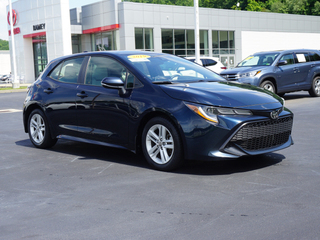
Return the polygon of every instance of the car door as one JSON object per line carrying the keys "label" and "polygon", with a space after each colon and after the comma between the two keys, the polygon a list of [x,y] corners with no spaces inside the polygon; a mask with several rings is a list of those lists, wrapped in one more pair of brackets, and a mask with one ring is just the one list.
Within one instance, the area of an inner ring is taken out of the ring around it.
{"label": "car door", "polygon": [[127,69],[122,64],[111,58],[103,56],[92,56],[88,62],[86,73],[83,82],[78,88],[76,102],[78,123],[79,137],[111,144],[125,146],[128,142],[129,111],[128,104],[130,92],[129,90],[126,94],[121,94],[118,89],[111,89],[102,87],[101,80],[107,77],[117,77],[125,81],[127,74]]}
{"label": "car door", "polygon": [[295,90],[296,86],[295,85],[298,80],[299,77],[297,73],[298,73],[299,69],[295,61],[295,57],[293,53],[288,53],[280,57],[279,61],[284,61],[288,62],[285,65],[277,66],[276,71],[276,75],[278,80],[277,84],[278,90],[278,92]]}
{"label": "car door", "polygon": [[77,128],[76,105],[75,101],[77,92],[80,69],[84,60],[84,57],[79,57],[77,58],[73,58],[67,59],[58,64],[46,77],[41,83],[43,90],[41,93],[42,94],[43,104],[46,109],[46,114],[50,122],[54,132],[58,135],[69,135],[73,136],[77,134]]}
{"label": "car door", "polygon": [[296,77],[296,81],[295,83],[298,88],[300,88],[301,84],[302,84],[307,80],[308,76],[309,73],[312,67],[312,62],[311,64],[308,52],[302,52],[298,53],[295,53],[297,64],[298,72],[297,70]]}

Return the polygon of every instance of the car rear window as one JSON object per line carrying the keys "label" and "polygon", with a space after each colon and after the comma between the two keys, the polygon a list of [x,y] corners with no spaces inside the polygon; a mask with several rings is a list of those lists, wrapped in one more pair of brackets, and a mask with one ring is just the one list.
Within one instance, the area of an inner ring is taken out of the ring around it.
{"label": "car rear window", "polygon": [[316,53],[315,52],[311,52],[309,53],[310,57],[310,61],[319,61],[320,60],[320,56]]}

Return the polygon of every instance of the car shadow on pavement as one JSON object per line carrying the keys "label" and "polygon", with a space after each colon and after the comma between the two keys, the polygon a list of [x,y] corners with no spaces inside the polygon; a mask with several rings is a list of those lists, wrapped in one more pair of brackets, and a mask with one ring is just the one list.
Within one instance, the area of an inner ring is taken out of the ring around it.
{"label": "car shadow on pavement", "polygon": [[[91,160],[98,160],[121,164],[147,169],[154,171],[149,165],[142,155],[143,154],[135,154],[127,150],[96,145],[78,142],[63,140],[59,140],[55,146],[49,149],[38,149],[33,146],[29,139],[24,139],[26,140],[17,141],[16,145],[35,149],[33,150],[49,151],[52,153],[59,153],[66,154],[66,157],[71,158],[67,155],[73,155],[78,161]],[[285,158],[283,155],[275,153],[268,153],[268,154],[253,156],[242,157],[237,159],[216,161],[186,161],[183,166],[172,172],[179,174],[206,175],[226,175],[235,173],[252,171],[268,167],[279,163]]]}
{"label": "car shadow on pavement", "polygon": [[305,98],[312,98],[309,94],[308,92],[304,91],[299,91],[301,92],[297,92],[285,94],[283,98],[286,100],[302,99]]}
{"label": "car shadow on pavement", "polygon": [[243,172],[247,172],[269,167],[281,163],[285,158],[285,156],[275,153],[270,153],[266,154],[253,156],[247,156],[234,159],[225,159],[218,161],[188,161],[182,168],[177,171],[177,173],[185,174],[202,175],[226,175]]}

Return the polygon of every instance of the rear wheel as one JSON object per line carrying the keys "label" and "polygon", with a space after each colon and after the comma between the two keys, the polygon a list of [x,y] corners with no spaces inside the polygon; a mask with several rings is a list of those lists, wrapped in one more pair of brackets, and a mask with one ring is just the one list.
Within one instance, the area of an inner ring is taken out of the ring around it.
{"label": "rear wheel", "polygon": [[146,125],[143,131],[142,136],[142,147],[143,153],[146,159],[150,165],[159,170],[170,171],[175,169],[181,165],[183,161],[183,156],[182,152],[181,141],[178,132],[175,127],[171,122],[164,118],[160,117],[157,117],[150,120]]}
{"label": "rear wheel", "polygon": [[33,110],[29,117],[28,122],[28,127],[29,137],[34,146],[38,148],[48,148],[53,146],[57,141],[57,139],[52,139],[47,121],[42,111],[38,109],[34,109],[36,110]]}
{"label": "rear wheel", "polygon": [[271,81],[267,80],[263,82],[262,82],[260,86],[262,88],[266,90],[270,91],[274,93],[277,91],[275,91],[275,87],[274,85]]}
{"label": "rear wheel", "polygon": [[310,96],[315,97],[320,97],[320,77],[318,76],[319,77],[315,77],[313,80],[311,89],[309,91]]}

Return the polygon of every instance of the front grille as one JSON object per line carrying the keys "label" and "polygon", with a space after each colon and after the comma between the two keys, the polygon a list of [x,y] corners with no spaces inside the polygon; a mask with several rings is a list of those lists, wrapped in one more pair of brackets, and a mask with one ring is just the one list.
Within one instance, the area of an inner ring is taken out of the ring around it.
{"label": "front grille", "polygon": [[238,80],[238,75],[236,74],[220,74],[222,77],[229,81],[234,81]]}
{"label": "front grille", "polygon": [[231,140],[231,142],[238,145],[245,150],[250,151],[255,151],[267,149],[276,147],[281,145],[287,142],[291,133],[292,129],[293,121],[293,117],[280,118],[275,120],[260,121],[258,122],[249,123],[245,125],[235,134]]}

